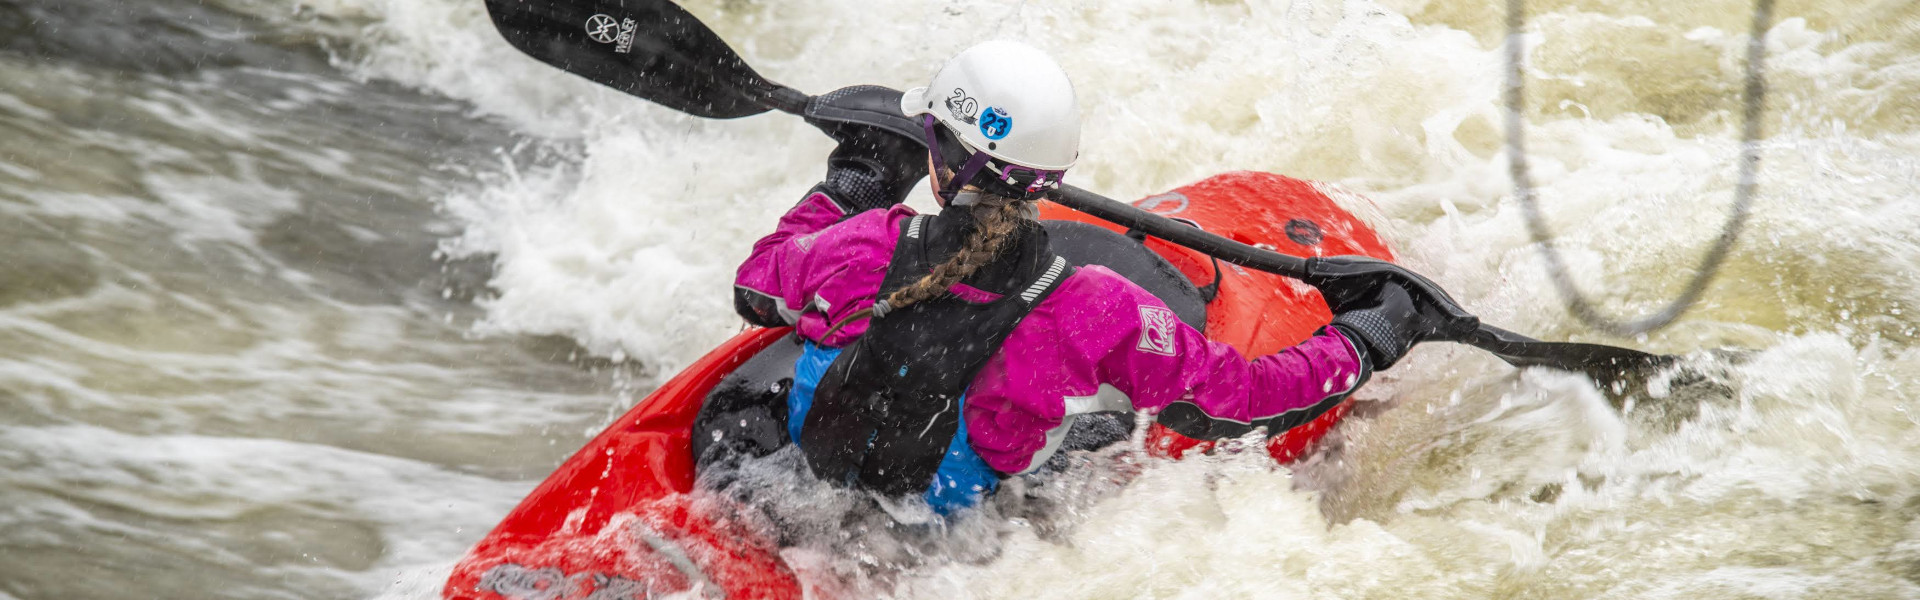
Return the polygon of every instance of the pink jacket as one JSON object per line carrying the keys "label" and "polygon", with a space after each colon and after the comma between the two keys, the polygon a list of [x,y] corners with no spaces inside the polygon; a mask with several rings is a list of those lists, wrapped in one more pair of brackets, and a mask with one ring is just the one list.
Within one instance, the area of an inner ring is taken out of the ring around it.
{"label": "pink jacket", "polygon": [[[1214,420],[1247,425],[1306,410],[1351,392],[1362,382],[1360,358],[1352,343],[1332,328],[1280,353],[1248,360],[1227,344],[1215,342],[1177,319],[1161,300],[1103,266],[1082,266],[1022,320],[968,388],[964,415],[973,447],[989,466],[1004,473],[1023,473],[1046,461],[1064,437],[1073,415],[1110,410],[1159,411],[1185,403]],[[827,346],[844,347],[866,331],[865,321],[852,323],[822,340],[831,324],[875,302],[903,221],[916,213],[904,205],[868,211],[842,221],[843,211],[827,195],[815,192],[783,216],[776,231],[758,241],[737,274],[736,285],[744,292],[766,296],[801,336]],[[993,294],[957,284],[954,293],[970,301],[989,301]]]}

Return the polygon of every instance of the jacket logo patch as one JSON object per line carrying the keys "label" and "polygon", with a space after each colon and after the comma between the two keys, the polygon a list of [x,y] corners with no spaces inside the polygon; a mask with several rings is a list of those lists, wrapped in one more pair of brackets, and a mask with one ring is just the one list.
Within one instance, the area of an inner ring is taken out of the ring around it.
{"label": "jacket logo patch", "polygon": [[1162,307],[1140,306],[1141,324],[1141,336],[1137,345],[1138,350],[1145,352],[1167,356],[1173,356],[1177,354],[1175,331],[1177,317],[1171,310]]}

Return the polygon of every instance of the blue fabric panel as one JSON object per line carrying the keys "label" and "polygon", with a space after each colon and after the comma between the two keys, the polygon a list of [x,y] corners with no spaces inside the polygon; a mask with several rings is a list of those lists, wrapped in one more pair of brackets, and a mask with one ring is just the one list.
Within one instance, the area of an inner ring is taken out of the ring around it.
{"label": "blue fabric panel", "polygon": [[[935,475],[934,480],[925,494],[925,498],[935,511],[943,515],[975,505],[981,497],[996,490],[1000,478],[970,446],[966,419],[962,414],[959,426]],[[959,401],[964,408],[966,399],[964,393]]]}
{"label": "blue fabric panel", "polygon": [[[924,498],[935,511],[943,515],[975,505],[982,496],[996,491],[999,477],[971,447],[964,413],[958,428]],[[806,415],[811,406],[819,381],[843,349],[823,347],[808,340],[796,364],[794,384],[788,395],[788,432],[790,440],[799,441]],[[965,406],[964,393],[959,401]]]}
{"label": "blue fabric panel", "polygon": [[811,341],[806,341],[801,356],[796,360],[794,384],[788,395],[788,413],[789,421],[787,425],[789,440],[798,443],[805,417],[812,404],[818,384],[830,365],[841,353],[843,349],[823,347]]}

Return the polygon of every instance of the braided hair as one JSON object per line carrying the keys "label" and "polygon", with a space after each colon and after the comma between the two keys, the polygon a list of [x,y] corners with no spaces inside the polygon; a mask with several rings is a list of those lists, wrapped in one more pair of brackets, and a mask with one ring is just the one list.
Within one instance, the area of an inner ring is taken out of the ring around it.
{"label": "braided hair", "polygon": [[970,207],[975,223],[974,229],[957,252],[920,279],[895,291],[871,307],[858,311],[835,324],[821,338],[826,338],[850,323],[866,318],[884,316],[887,312],[943,296],[951,286],[967,278],[996,259],[1024,221],[1023,208],[1029,202],[994,194],[982,193]]}

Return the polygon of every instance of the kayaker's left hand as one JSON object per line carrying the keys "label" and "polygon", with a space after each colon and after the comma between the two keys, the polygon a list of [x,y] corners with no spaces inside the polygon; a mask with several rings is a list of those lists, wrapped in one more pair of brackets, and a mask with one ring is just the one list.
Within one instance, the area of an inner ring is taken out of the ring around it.
{"label": "kayaker's left hand", "polygon": [[1397,282],[1382,282],[1370,296],[1358,298],[1335,316],[1331,324],[1340,329],[1351,340],[1365,345],[1368,358],[1375,370],[1384,370],[1396,363],[1411,347],[1448,329],[1451,319],[1443,309],[1428,302],[1419,301]]}
{"label": "kayaker's left hand", "polygon": [[926,153],[921,143],[879,128],[854,124],[840,124],[829,133],[840,143],[829,156],[827,176],[823,184],[834,199],[850,212],[888,208],[903,201],[914,186],[927,175]]}

